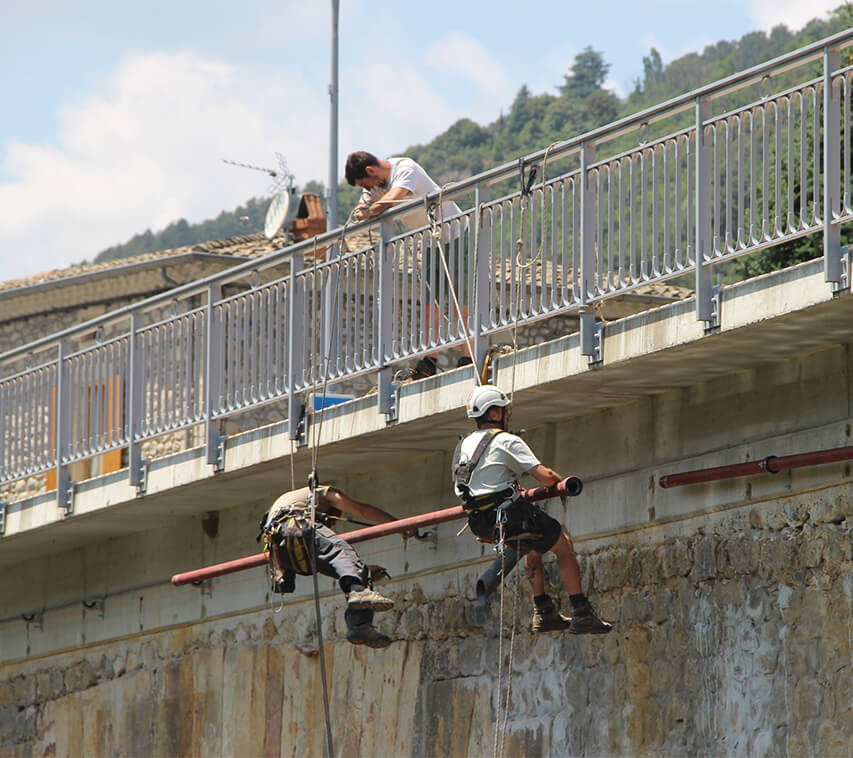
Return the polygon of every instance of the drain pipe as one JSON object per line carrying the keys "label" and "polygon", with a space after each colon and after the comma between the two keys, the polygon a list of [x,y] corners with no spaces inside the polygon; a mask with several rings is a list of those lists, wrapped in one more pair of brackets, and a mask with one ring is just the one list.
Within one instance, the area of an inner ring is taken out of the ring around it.
{"label": "drain pipe", "polygon": [[[450,508],[384,523],[348,532],[340,535],[346,541],[351,544],[389,535],[431,526],[465,517],[465,513],[461,504]],[[266,553],[258,554],[174,575],[171,581],[174,586],[199,583],[208,579],[264,565],[269,561]],[[575,496],[583,490],[582,481],[577,477],[571,476],[550,487],[543,487],[521,490],[521,498],[532,502],[559,496]]]}
{"label": "drain pipe", "polygon": [[661,476],[658,484],[663,488],[668,488],[766,473],[776,474],[784,470],[843,461],[853,459],[853,446],[841,447],[785,456],[769,456],[761,460],[684,472]]}

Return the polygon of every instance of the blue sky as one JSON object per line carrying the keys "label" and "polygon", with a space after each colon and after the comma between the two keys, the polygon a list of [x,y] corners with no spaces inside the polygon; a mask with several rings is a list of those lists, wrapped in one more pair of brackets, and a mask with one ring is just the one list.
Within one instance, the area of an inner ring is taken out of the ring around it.
{"label": "blue sky", "polygon": [[[274,153],[283,152],[298,184],[328,176],[330,2],[185,0],[120,3],[114,1],[1,0],[0,91],[4,100],[0,125],[0,281],[80,262],[148,227],[156,230],[181,217],[198,222],[264,193],[268,183],[264,175],[223,165],[222,158],[275,167]],[[585,2],[549,0],[426,3],[342,0],[340,27],[340,164],[349,151],[364,148],[381,155],[397,153],[412,144],[427,141],[464,115],[486,125],[507,108],[523,83],[534,93],[554,92],[578,51],[591,44],[611,65],[608,87],[625,95],[642,72],[642,58],[654,45],[666,62],[711,43],[783,23],[793,29],[839,5],[841,0],[719,0],[715,3],[666,0]]]}

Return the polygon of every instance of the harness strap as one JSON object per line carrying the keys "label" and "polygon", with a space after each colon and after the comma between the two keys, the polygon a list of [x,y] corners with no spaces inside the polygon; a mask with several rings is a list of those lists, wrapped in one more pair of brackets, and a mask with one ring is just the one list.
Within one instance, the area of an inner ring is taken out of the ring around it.
{"label": "harness strap", "polygon": [[507,501],[514,500],[517,492],[514,488],[510,487],[500,491],[467,498],[463,498],[463,508],[467,514],[484,511],[494,508]]}

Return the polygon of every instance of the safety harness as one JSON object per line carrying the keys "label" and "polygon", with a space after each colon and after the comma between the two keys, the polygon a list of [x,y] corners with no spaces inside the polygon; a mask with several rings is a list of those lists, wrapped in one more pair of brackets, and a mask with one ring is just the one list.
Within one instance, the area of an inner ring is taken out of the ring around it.
{"label": "safety harness", "polygon": [[480,439],[471,457],[465,461],[461,461],[461,448],[465,438],[461,438],[456,447],[452,461],[452,467],[454,482],[463,499],[463,508],[468,515],[498,506],[514,497],[516,490],[510,486],[500,491],[476,496],[472,495],[470,489],[470,483],[472,476],[484,454],[497,435],[505,430],[490,428]]}
{"label": "safety harness", "polygon": [[[270,559],[273,591],[280,594],[293,592],[295,588],[294,574],[309,576],[313,574],[311,559],[312,541],[314,537],[314,527],[311,522],[310,504],[295,503],[274,511],[266,511],[260,522],[260,530],[255,541],[262,542],[264,551],[269,553]],[[342,513],[333,506],[317,511],[315,515],[316,521],[322,525],[327,526]],[[282,575],[281,579],[275,580],[276,571]]]}

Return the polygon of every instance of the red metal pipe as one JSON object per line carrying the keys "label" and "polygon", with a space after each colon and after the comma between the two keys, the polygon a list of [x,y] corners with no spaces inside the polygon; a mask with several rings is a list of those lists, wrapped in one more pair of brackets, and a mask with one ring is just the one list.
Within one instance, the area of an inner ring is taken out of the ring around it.
{"label": "red metal pipe", "polygon": [[844,447],[828,449],[786,456],[768,456],[762,460],[684,472],[660,477],[659,481],[660,487],[667,488],[765,473],[775,474],[783,470],[843,461],[853,459],[853,445]]}
{"label": "red metal pipe", "polygon": [[[435,525],[464,517],[465,513],[461,504],[449,508],[380,524],[344,533],[340,536],[351,544],[389,535]],[[266,552],[174,575],[171,581],[174,586],[180,586],[264,565],[268,560]],[[521,498],[533,502],[557,496],[574,496],[580,494],[583,482],[577,477],[569,477],[552,486],[521,490]]]}

